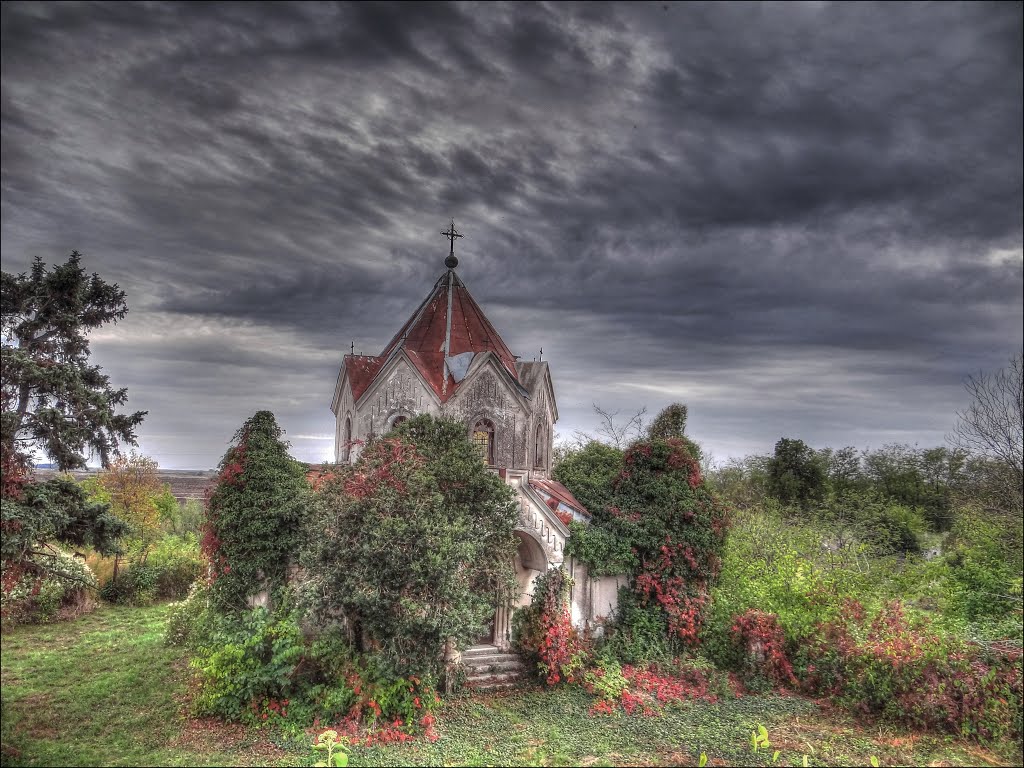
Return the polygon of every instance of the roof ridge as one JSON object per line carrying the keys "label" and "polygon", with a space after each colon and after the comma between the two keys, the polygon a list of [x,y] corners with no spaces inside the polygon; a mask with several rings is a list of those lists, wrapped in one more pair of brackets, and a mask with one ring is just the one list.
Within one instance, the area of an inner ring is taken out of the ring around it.
{"label": "roof ridge", "polygon": [[[381,365],[374,371],[373,381],[377,378],[395,357],[400,349],[415,353],[415,366],[443,403],[455,392],[461,381],[447,381],[451,375],[446,359],[456,354],[492,352],[515,382],[521,387],[516,366],[516,358],[474,298],[465,283],[453,269],[447,269],[435,282],[430,292],[377,357]],[[444,318],[437,317],[439,313],[444,313]]]}

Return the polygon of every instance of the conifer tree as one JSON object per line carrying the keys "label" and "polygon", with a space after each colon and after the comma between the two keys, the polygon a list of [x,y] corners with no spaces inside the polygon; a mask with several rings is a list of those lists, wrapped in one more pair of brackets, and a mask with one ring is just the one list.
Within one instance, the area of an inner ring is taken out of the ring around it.
{"label": "conifer tree", "polygon": [[60,560],[50,545],[92,546],[105,555],[119,552],[117,540],[128,531],[127,526],[110,512],[109,505],[88,500],[83,489],[64,477],[43,483],[29,483],[32,449],[41,449],[63,470],[85,466],[87,453],[97,454],[105,467],[121,443],[136,444],[135,431],[146,413],[120,414],[115,410],[127,401],[126,389],[114,390],[99,367],[89,364],[88,332],[126,317],[125,293],[115,284],[108,284],[95,274],[88,276],[80,265],[81,255],[74,251],[66,263],[49,270],[38,257],[28,274],[0,273],[0,515],[3,536],[2,561],[5,588],[27,571],[41,577]]}
{"label": "conifer tree", "polygon": [[2,410],[0,445],[3,454],[4,496],[17,492],[17,479],[24,480],[33,445],[43,450],[63,471],[85,466],[85,452],[97,454],[105,468],[121,442],[135,445],[135,431],[146,413],[118,414],[115,410],[127,400],[127,389],[114,390],[98,366],[90,365],[87,332],[124,318],[128,311],[124,292],[115,284],[108,284],[95,274],[88,276],[80,265],[81,254],[74,251],[66,263],[51,270],[37,257],[29,274],[0,273],[0,383],[0,406]]}

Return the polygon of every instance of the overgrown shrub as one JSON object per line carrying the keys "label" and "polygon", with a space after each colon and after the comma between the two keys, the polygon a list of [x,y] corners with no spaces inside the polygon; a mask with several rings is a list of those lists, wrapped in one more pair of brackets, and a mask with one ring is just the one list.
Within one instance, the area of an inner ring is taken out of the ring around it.
{"label": "overgrown shrub", "polygon": [[146,565],[155,570],[157,574],[155,587],[157,599],[179,599],[185,597],[193,584],[204,574],[205,566],[199,546],[198,540],[195,534],[186,534],[182,536],[167,535],[158,541],[146,558]]}
{"label": "overgrown shrub", "polygon": [[[705,649],[721,667],[741,673],[747,686],[756,690],[778,685],[793,686],[793,677],[809,692],[831,694],[855,710],[914,726],[941,729],[987,741],[1020,735],[1021,668],[1019,646],[970,644],[960,634],[964,628],[938,611],[957,608],[951,597],[943,595],[953,583],[950,566],[939,560],[928,563],[915,558],[873,557],[871,547],[852,539],[842,545],[840,533],[820,523],[785,520],[779,512],[754,511],[736,517],[725,550],[722,576],[712,595],[712,611],[703,636]],[[929,621],[891,598],[903,594],[930,606],[936,621]],[[971,551],[966,533],[959,544]]]}
{"label": "overgrown shrub", "polygon": [[552,472],[553,477],[571,490],[576,498],[592,513],[601,511],[612,503],[613,485],[622,468],[623,451],[596,441],[590,441],[585,447],[571,453],[554,466]]}
{"label": "overgrown shrub", "polygon": [[44,555],[32,555],[28,562],[33,564],[38,558],[38,570],[32,570],[14,562],[6,565],[1,575],[3,588],[0,592],[0,615],[5,625],[51,622],[65,616],[76,615],[92,609],[94,603],[93,596],[98,582],[84,561],[54,547],[44,559]]}
{"label": "overgrown shrub", "polygon": [[209,596],[209,586],[203,581],[197,581],[192,584],[185,599],[171,604],[168,609],[165,638],[166,645],[196,648],[206,639],[214,617],[211,610]]}
{"label": "overgrown shrub", "polygon": [[656,605],[641,605],[640,599],[630,587],[624,586],[619,589],[615,618],[608,626],[608,634],[603,646],[606,651],[622,662],[632,664],[645,664],[657,661],[665,661],[681,652],[680,641],[669,635],[665,613]]}
{"label": "overgrown shrub", "polygon": [[853,569],[862,557],[857,549],[826,549],[821,546],[827,535],[814,525],[785,519],[779,510],[757,511],[735,515],[724,550],[722,574],[711,595],[711,608],[702,639],[703,648],[714,661],[726,669],[742,671],[746,663],[744,651],[734,640],[733,626],[736,618],[750,611],[773,614],[786,641],[786,654],[799,670],[807,662],[800,650],[817,630],[817,626],[835,616],[843,597],[864,582]]}
{"label": "overgrown shrub", "polygon": [[835,532],[837,536],[866,546],[871,556],[882,557],[892,554],[918,554],[921,549],[921,537],[927,532],[927,526],[921,509],[905,506],[873,490],[849,491],[841,495],[831,495],[821,508],[820,522]]}
{"label": "overgrown shrub", "polygon": [[259,411],[242,425],[234,437],[234,445],[227,451],[220,464],[217,484],[210,494],[207,506],[208,516],[202,540],[202,549],[211,566],[211,598],[220,610],[246,611],[249,598],[266,589],[272,593],[286,583],[289,570],[295,559],[299,538],[299,529],[308,488],[303,467],[288,455],[282,432],[271,411]]}
{"label": "overgrown shrub", "polygon": [[155,569],[143,563],[137,563],[122,570],[117,578],[112,578],[100,588],[100,597],[107,602],[118,604],[137,605],[148,605],[156,600],[156,586],[158,574]]}
{"label": "overgrown shrub", "polygon": [[630,684],[623,674],[622,667],[614,657],[607,655],[602,655],[594,660],[594,665],[585,670],[582,677],[582,683],[587,691],[603,700],[610,701],[617,701]]}
{"label": "overgrown shrub", "polygon": [[948,556],[950,609],[970,622],[990,622],[1009,615],[1017,618],[1018,638],[1022,613],[1020,552],[1006,546],[1007,534],[998,518],[986,515],[979,510],[965,509],[961,513],[950,535]]}
{"label": "overgrown shrub", "polygon": [[726,512],[706,487],[701,473],[698,447],[684,437],[674,437],[635,443],[624,453],[620,470],[612,483],[610,506],[595,512],[590,526],[573,523],[565,551],[586,564],[591,575],[627,574],[640,607],[661,612],[667,637],[688,646],[695,646],[708,604],[708,592],[718,576],[727,526]]}
{"label": "overgrown shrub", "polygon": [[599,701],[591,707],[591,714],[611,714],[620,708],[628,714],[640,713],[645,716],[657,716],[667,707],[684,706],[693,701],[715,702],[720,698],[731,694],[741,695],[726,674],[718,670],[708,660],[693,656],[684,656],[663,663],[640,665],[620,665],[615,661],[600,657],[595,665],[584,673],[583,684],[588,692],[599,697]]}
{"label": "overgrown shrub", "polygon": [[271,613],[263,606],[235,615],[229,614],[212,617],[212,626],[190,664],[198,673],[199,687],[194,703],[197,714],[217,716],[229,720],[242,720],[253,714],[253,707],[264,699],[287,700],[294,694],[293,677],[303,654],[304,646],[296,612],[290,606]]}
{"label": "overgrown shrub", "polygon": [[154,545],[145,558],[132,562],[120,571],[116,579],[110,573],[100,588],[100,596],[106,601],[119,604],[146,605],[160,599],[185,598],[193,583],[203,575],[205,565],[195,535],[178,536],[165,535]]}
{"label": "overgrown shrub", "polygon": [[[204,587],[195,589],[189,600],[173,609],[168,626],[168,641],[192,645],[198,650],[190,665],[197,671],[198,692],[193,704],[196,713],[254,724],[271,724],[295,731],[320,723],[345,721],[351,731],[357,727],[399,729],[408,735],[431,724],[431,713],[440,702],[432,680],[412,676],[398,677],[372,657],[355,654],[340,628],[334,627],[313,638],[305,637],[287,591],[275,595],[273,612],[261,606],[242,613],[221,614],[206,608]],[[200,625],[198,633],[187,625],[192,619]]]}
{"label": "overgrown shrub", "polygon": [[911,620],[900,602],[892,601],[871,617],[858,602],[850,600],[839,618],[824,625],[811,653],[815,661],[807,681],[812,688],[833,693],[854,709],[917,727],[939,729],[988,742],[1021,738],[1022,666],[1020,649],[1007,646],[993,648],[966,642],[934,631],[924,619]]}
{"label": "overgrown shrub", "polygon": [[573,581],[563,566],[546,571],[535,578],[533,599],[530,605],[519,608],[513,616],[513,644],[536,668],[542,679],[549,685],[576,681],[583,672],[588,656],[585,644],[571,623],[569,601]]}
{"label": "overgrown shrub", "polygon": [[451,639],[460,647],[468,646],[480,633],[499,602],[511,596],[516,585],[512,564],[517,545],[513,530],[518,512],[509,486],[483,466],[461,422],[421,415],[401,424],[388,438],[366,445],[357,463],[325,478],[314,495],[302,563],[305,570],[304,595],[314,621],[325,624],[342,617],[358,650],[373,653],[391,666],[393,676],[427,678],[440,672],[444,644]]}
{"label": "overgrown shrub", "polygon": [[734,618],[730,631],[730,638],[740,660],[739,667],[742,672],[745,685],[752,690],[767,690],[777,686],[786,687],[797,686],[797,681],[787,651],[786,638],[775,615],[753,608]]}

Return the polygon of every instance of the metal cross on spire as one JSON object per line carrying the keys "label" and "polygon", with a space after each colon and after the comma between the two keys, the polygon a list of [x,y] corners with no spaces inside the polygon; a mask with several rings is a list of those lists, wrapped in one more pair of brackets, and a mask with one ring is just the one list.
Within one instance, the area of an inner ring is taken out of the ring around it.
{"label": "metal cross on spire", "polygon": [[450,253],[445,262],[446,267],[453,270],[458,264],[458,260],[454,254],[454,239],[463,237],[464,236],[456,231],[454,225],[454,221],[452,218],[449,230],[447,231],[443,231],[440,233],[450,239]]}

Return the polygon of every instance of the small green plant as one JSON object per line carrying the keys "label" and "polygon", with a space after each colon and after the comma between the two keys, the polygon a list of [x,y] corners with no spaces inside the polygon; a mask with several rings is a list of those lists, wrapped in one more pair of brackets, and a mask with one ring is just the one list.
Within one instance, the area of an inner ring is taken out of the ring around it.
{"label": "small green plant", "polygon": [[337,732],[333,730],[327,730],[320,734],[313,746],[314,750],[319,750],[326,753],[325,760],[314,763],[315,768],[346,768],[349,764],[348,737],[339,737]]}
{"label": "small green plant", "polygon": [[707,754],[702,751],[700,755],[698,764],[699,768],[703,768],[707,765],[708,759]]}
{"label": "small green plant", "polygon": [[[764,750],[771,746],[767,730],[763,725],[758,724],[755,731],[752,730],[750,740],[753,753],[757,753],[762,750]],[[778,753],[775,755],[777,760]]]}

